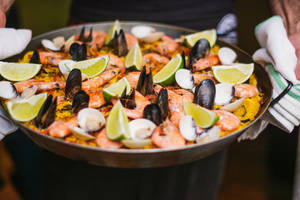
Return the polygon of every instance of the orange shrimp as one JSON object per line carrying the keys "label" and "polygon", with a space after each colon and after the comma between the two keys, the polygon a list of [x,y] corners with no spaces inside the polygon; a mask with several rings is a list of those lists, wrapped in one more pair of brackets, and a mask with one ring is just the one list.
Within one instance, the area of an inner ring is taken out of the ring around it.
{"label": "orange shrimp", "polygon": [[39,53],[40,60],[41,64],[45,64],[45,65],[49,64],[53,65],[58,66],[58,64],[62,59],[67,57],[67,54],[62,52],[43,51],[38,51]]}
{"label": "orange shrimp", "polygon": [[50,136],[60,138],[65,137],[71,134],[71,132],[69,128],[69,126],[78,126],[77,118],[75,117],[72,118],[66,121],[62,120],[58,120],[53,122],[48,128],[49,134]]}
{"label": "orange shrimp", "polygon": [[162,55],[170,57],[172,57],[172,54],[176,52],[179,48],[179,44],[172,39],[171,37],[163,35],[161,39],[162,39],[162,43],[156,47],[156,51],[157,51]]}
{"label": "orange shrimp", "polygon": [[258,90],[256,86],[248,84],[239,84],[241,85],[236,85],[235,88],[235,96],[240,97],[251,97],[255,96],[258,92]]}
{"label": "orange shrimp", "polygon": [[89,96],[90,97],[89,102],[89,107],[94,108],[98,108],[105,104],[106,103],[103,96],[102,90],[86,90],[86,92]]}
{"label": "orange shrimp", "polygon": [[171,122],[168,119],[161,124],[161,125],[156,127],[151,137],[152,140],[154,144],[161,148],[177,148],[185,146],[185,140],[181,135],[179,129]]}
{"label": "orange shrimp", "polygon": [[129,73],[125,76],[129,83],[131,87],[131,88],[135,88],[137,87],[138,79],[139,81],[140,72],[131,72]]}
{"label": "orange shrimp", "polygon": [[98,57],[104,56],[108,55],[110,59],[109,60],[108,66],[107,67],[108,69],[116,67],[120,68],[122,74],[123,73],[126,71],[126,70],[124,62],[117,56],[112,54],[99,54]]}
{"label": "orange shrimp", "polygon": [[215,124],[220,127],[221,130],[226,131],[232,131],[238,128],[240,124],[240,119],[238,117],[231,113],[227,111],[223,110],[216,110],[212,111],[215,112],[219,117],[219,121]]}
{"label": "orange shrimp", "polygon": [[93,39],[89,45],[91,46],[91,51],[99,51],[100,49],[104,44],[105,40],[107,36],[107,34],[103,31],[94,31],[92,35],[93,37]]}
{"label": "orange shrimp", "polygon": [[82,83],[82,89],[85,90],[96,89],[102,86],[106,83],[110,81],[112,79],[119,73],[120,69],[118,68],[110,68],[99,75],[86,81]]}
{"label": "orange shrimp", "polygon": [[148,53],[143,56],[143,65],[147,67],[147,69],[151,69],[149,68],[151,67],[153,71],[158,71],[169,62],[169,58],[166,57],[158,54],[156,53]]}
{"label": "orange shrimp", "polygon": [[37,88],[37,92],[41,92],[51,90],[57,89],[61,89],[65,88],[65,82],[60,80],[56,81],[49,82],[36,80],[37,79],[29,79],[31,80],[22,81],[14,83],[15,88],[16,88],[18,93],[25,91],[23,90],[29,87],[36,86]]}
{"label": "orange shrimp", "polygon": [[125,37],[127,45],[127,47],[129,50],[134,46],[137,41],[138,43],[138,39],[133,35],[128,33],[125,33]]}
{"label": "orange shrimp", "polygon": [[216,84],[216,80],[215,80],[213,75],[212,72],[209,71],[209,72],[197,74],[193,74],[194,84],[197,85],[201,83],[204,79],[210,79],[214,81]]}
{"label": "orange shrimp", "polygon": [[214,66],[212,65],[217,65],[220,61],[219,62],[219,57],[216,55],[210,55],[204,58],[199,59],[197,62],[192,65],[192,71],[200,71],[207,68]]}
{"label": "orange shrimp", "polygon": [[95,141],[97,146],[102,147],[100,148],[111,149],[119,149],[123,146],[122,145],[121,143],[117,141],[113,141],[108,138],[106,134],[106,130],[105,128],[100,131],[101,132],[96,133],[96,139]]}

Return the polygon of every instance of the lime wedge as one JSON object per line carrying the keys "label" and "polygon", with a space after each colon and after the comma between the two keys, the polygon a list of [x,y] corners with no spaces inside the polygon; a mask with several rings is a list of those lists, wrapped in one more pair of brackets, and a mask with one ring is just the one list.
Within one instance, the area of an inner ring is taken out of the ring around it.
{"label": "lime wedge", "polygon": [[143,63],[143,59],[141,50],[139,46],[138,41],[128,53],[125,60],[125,64],[126,68],[134,67],[136,69],[140,71]]}
{"label": "lime wedge", "polygon": [[209,29],[211,30],[206,30],[204,31],[191,34],[185,36],[185,41],[189,47],[193,47],[198,40],[203,38],[208,40],[210,44],[211,48],[215,43],[217,38],[216,31],[215,29]]}
{"label": "lime wedge", "polygon": [[41,68],[41,64],[21,63],[14,63],[0,62],[0,72],[1,76],[8,80],[13,81],[20,81],[27,80],[33,77],[39,72]]}
{"label": "lime wedge", "polygon": [[77,62],[74,64],[69,63],[65,63],[65,65],[70,71],[75,68],[78,69],[89,78],[92,78],[98,75],[103,72],[106,68],[108,64],[109,60],[109,56],[102,56],[102,57],[86,60]]}
{"label": "lime wedge", "polygon": [[175,80],[175,74],[177,71],[178,70],[183,67],[183,60],[181,55],[179,54],[178,53],[175,57],[170,60],[168,64],[163,67],[158,73],[153,76],[153,79],[154,83],[160,83],[164,85],[168,85],[172,84]]}
{"label": "lime wedge", "polygon": [[184,103],[184,111],[186,115],[188,115],[192,116],[197,126],[201,127],[202,128],[208,128],[214,125],[218,120],[219,119],[217,115],[213,112],[198,105],[193,103]]}
{"label": "lime wedge", "polygon": [[103,94],[104,98],[108,103],[112,97],[121,96],[121,95],[126,87],[126,93],[127,95],[130,94],[130,90],[131,90],[130,84],[126,78],[127,77],[123,77],[122,79],[106,88],[103,89]]}
{"label": "lime wedge", "polygon": [[120,101],[118,101],[113,107],[109,114],[106,125],[106,133],[108,138],[112,140],[116,140],[129,139],[130,137],[130,131],[129,126],[128,119]]}
{"label": "lime wedge", "polygon": [[116,31],[118,34],[120,30],[121,29],[120,24],[118,20],[116,20],[113,25],[110,29],[108,33],[107,37],[105,41],[105,44],[108,45],[112,40]]}
{"label": "lime wedge", "polygon": [[41,107],[45,101],[47,97],[47,93],[43,93],[41,94],[35,95],[27,99],[15,99],[7,102],[6,105],[9,113],[15,120],[25,122],[25,121],[29,121],[35,118],[37,115]]}
{"label": "lime wedge", "polygon": [[213,66],[212,68],[214,76],[218,81],[222,83],[239,84],[244,82],[247,81],[253,72],[254,70],[254,65],[253,63],[249,64],[242,64],[238,63],[240,64],[236,64],[228,66]]}

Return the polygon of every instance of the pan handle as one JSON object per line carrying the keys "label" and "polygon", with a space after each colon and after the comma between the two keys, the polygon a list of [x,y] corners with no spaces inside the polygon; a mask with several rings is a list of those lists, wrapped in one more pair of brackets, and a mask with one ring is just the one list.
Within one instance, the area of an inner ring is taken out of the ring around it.
{"label": "pan handle", "polygon": [[12,120],[3,112],[2,107],[0,107],[0,141],[7,135],[16,131],[18,128]]}

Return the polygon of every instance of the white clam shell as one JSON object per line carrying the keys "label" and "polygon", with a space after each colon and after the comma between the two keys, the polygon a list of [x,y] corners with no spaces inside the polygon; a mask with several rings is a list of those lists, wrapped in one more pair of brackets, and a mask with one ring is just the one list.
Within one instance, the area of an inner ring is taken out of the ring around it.
{"label": "white clam shell", "polygon": [[71,66],[76,63],[76,62],[72,60],[66,59],[67,60],[63,60],[58,63],[58,66],[61,73],[66,77],[67,77],[69,73],[71,68],[70,68],[66,66]]}
{"label": "white clam shell", "polygon": [[192,117],[187,115],[188,116],[185,116],[180,120],[179,127],[181,135],[187,140],[189,141],[193,141],[195,140],[197,135],[196,134],[196,128],[197,128],[195,123]]}
{"label": "white clam shell", "polygon": [[245,99],[245,97],[243,97],[237,100],[232,103],[226,105],[220,108],[220,109],[225,110],[231,112],[233,112],[243,105],[243,103]]}
{"label": "white clam shell", "polygon": [[17,93],[16,89],[13,84],[14,83],[12,83],[8,81],[0,81],[0,97],[7,99],[11,99],[17,97]]}
{"label": "white clam shell", "polygon": [[220,83],[215,85],[216,91],[214,102],[215,104],[220,105],[225,105],[229,103],[233,99],[234,95],[234,86],[232,84],[226,83]]}
{"label": "white clam shell", "polygon": [[149,26],[141,25],[137,26],[135,26],[131,29],[131,33],[138,38],[141,38],[146,37],[154,33],[155,33],[155,29]]}
{"label": "white clam shell", "polygon": [[75,39],[75,35],[74,35],[70,37],[65,41],[64,46],[64,50],[65,52],[69,52],[69,50],[70,46],[74,43]]}
{"label": "white clam shell", "polygon": [[73,126],[69,126],[70,131],[74,134],[73,135],[79,139],[86,141],[87,140],[95,139],[95,137],[87,133],[85,130],[78,127]]}
{"label": "white clam shell", "polygon": [[229,65],[234,63],[237,57],[237,55],[234,50],[230,49],[232,48],[225,47],[221,47],[223,48],[220,48],[218,52],[218,56],[220,60],[223,65]]}
{"label": "white clam shell", "polygon": [[65,44],[65,40],[63,36],[59,36],[54,38],[53,37],[53,41],[52,39],[54,45],[60,49],[61,49],[64,44]]}
{"label": "white clam shell", "polygon": [[191,71],[187,69],[181,69],[177,71],[175,75],[175,79],[178,85],[182,88],[187,89],[191,89],[189,90],[193,89],[194,86],[193,75]]}
{"label": "white clam shell", "polygon": [[147,138],[151,136],[153,132],[156,127],[156,125],[151,121],[147,119],[136,119],[129,122],[129,126],[131,137],[131,139],[135,140],[139,140]]}
{"label": "white clam shell", "polygon": [[85,108],[81,110],[80,110],[77,116],[77,120],[80,127],[84,130],[88,132],[96,131],[101,129],[105,124],[105,119],[101,112],[96,109],[92,108]]}
{"label": "white clam shell", "polygon": [[145,139],[137,140],[125,139],[127,140],[122,140],[122,144],[129,148],[134,149],[141,149],[148,145],[149,145],[153,142],[152,141],[151,139]]}
{"label": "white clam shell", "polygon": [[213,126],[213,127],[209,129],[200,135],[198,137],[197,135],[196,142],[202,144],[216,140],[220,137],[220,133],[221,131],[219,127],[217,126]]}
{"label": "white clam shell", "polygon": [[156,32],[154,33],[153,33],[147,36],[140,38],[138,39],[141,41],[147,43],[153,43],[159,40],[160,40],[160,38],[165,34],[162,32]]}
{"label": "white clam shell", "polygon": [[42,45],[47,49],[54,51],[60,51],[60,48],[56,46],[55,45],[52,41],[47,39],[43,39],[41,42]]}
{"label": "white clam shell", "polygon": [[20,96],[22,99],[26,99],[32,97],[37,91],[38,87],[37,86],[33,86],[31,87],[25,88],[23,91]]}

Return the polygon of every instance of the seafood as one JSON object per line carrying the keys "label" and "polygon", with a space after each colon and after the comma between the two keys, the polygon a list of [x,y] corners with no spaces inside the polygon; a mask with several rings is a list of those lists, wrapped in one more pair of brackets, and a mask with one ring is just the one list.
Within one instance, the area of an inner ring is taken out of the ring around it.
{"label": "seafood", "polygon": [[53,52],[40,51],[39,50],[38,55],[39,53],[40,63],[45,65],[49,64],[52,65],[57,66],[59,62],[63,59],[67,57],[67,54],[62,52]]}
{"label": "seafood", "polygon": [[219,63],[219,59],[217,55],[210,55],[204,58],[199,59],[197,62],[192,65],[192,71],[197,72],[195,71],[199,71],[212,67],[210,66],[217,65]]}
{"label": "seafood", "polygon": [[29,79],[31,80],[22,81],[14,83],[14,85],[18,93],[22,93],[26,88],[35,86],[36,88],[37,86],[37,92],[41,92],[50,90],[59,89],[64,89],[66,84],[64,81],[59,81],[61,80],[49,82],[36,80],[37,79]]}
{"label": "seafood", "polygon": [[105,128],[103,129],[98,133],[96,133],[96,139],[95,141],[97,145],[98,146],[105,149],[118,149],[122,147],[122,143],[121,143],[117,141],[113,141],[108,138],[106,134],[106,130]]}
{"label": "seafood", "polygon": [[153,70],[158,71],[165,65],[169,62],[169,58],[160,55],[156,53],[148,53],[143,56],[143,65],[147,67],[147,71],[151,69],[150,68]]}
{"label": "seafood", "polygon": [[63,120],[61,119],[53,122],[48,128],[49,135],[53,137],[62,138],[67,136],[71,134],[71,129],[70,131],[69,126],[77,126],[78,124],[76,117],[74,117],[72,118],[67,120]]}
{"label": "seafood", "polygon": [[256,95],[257,93],[258,95],[258,89],[254,85],[246,84],[239,84],[241,85],[236,85],[235,88],[235,96],[240,97],[252,97]]}
{"label": "seafood", "polygon": [[8,81],[0,81],[0,97],[7,99],[11,99],[17,97],[17,90],[13,83],[12,83]]}
{"label": "seafood", "polygon": [[216,89],[214,82],[210,79],[205,79],[195,88],[194,103],[199,104],[199,105],[209,109],[212,109],[214,104],[215,99]]}
{"label": "seafood", "polygon": [[168,56],[172,55],[172,54],[178,50],[179,46],[179,44],[171,38],[168,36],[163,36],[161,37],[162,43],[156,47],[156,49],[161,55]]}
{"label": "seafood", "polygon": [[233,114],[227,111],[223,110],[214,110],[214,111],[219,117],[219,119],[217,123],[215,124],[218,126],[224,131],[232,131],[238,128],[240,124],[241,123],[239,118]]}
{"label": "seafood", "polygon": [[192,48],[189,55],[188,60],[188,67],[189,69],[193,68],[193,66],[199,59],[204,58],[208,56],[210,52],[210,45],[208,40],[204,39],[199,39]]}

